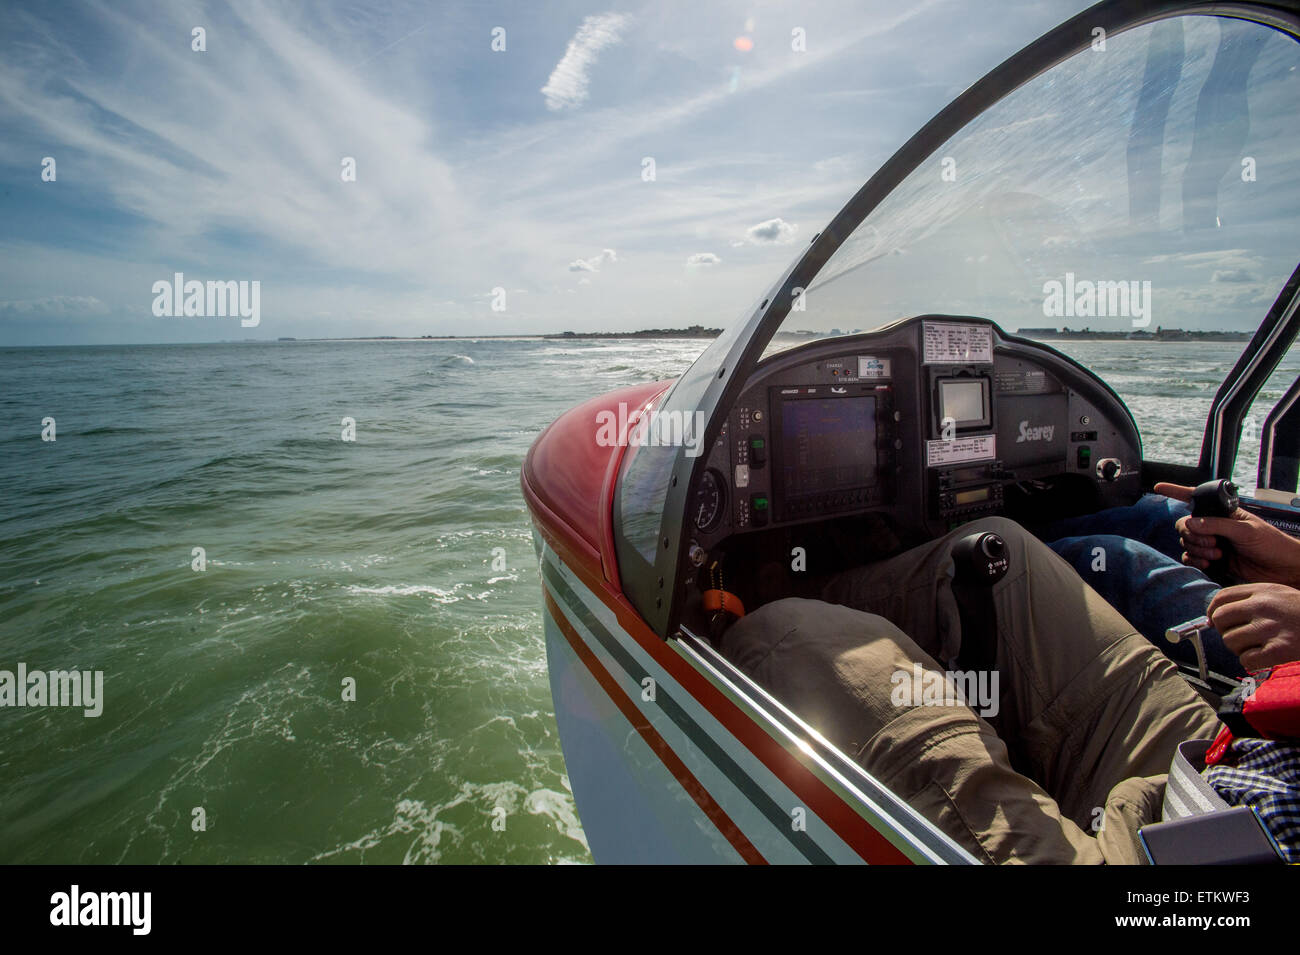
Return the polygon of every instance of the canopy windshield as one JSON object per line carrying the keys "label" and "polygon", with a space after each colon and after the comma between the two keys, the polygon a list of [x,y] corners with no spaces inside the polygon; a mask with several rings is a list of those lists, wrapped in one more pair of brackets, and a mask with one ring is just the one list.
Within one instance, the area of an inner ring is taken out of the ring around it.
{"label": "canopy windshield", "polygon": [[[1215,17],[1181,12],[1202,5],[1172,0],[1107,0],[1073,18],[999,66],[950,104],[882,166],[758,303],[710,346],[660,403],[659,410],[703,419],[705,446],[716,438],[727,410],[762,355],[816,337],[867,330],[910,316],[939,313],[988,317],[1010,331],[1070,328],[1149,334],[1167,328],[1255,330],[1300,261],[1300,124],[1300,43],[1294,6],[1215,4]],[[652,627],[665,635],[673,614],[687,485],[699,460],[681,447],[659,445],[627,455],[614,503],[618,558],[625,592]]]}
{"label": "canopy windshield", "polygon": [[[990,317],[1007,329],[1064,328],[1150,334],[1162,329],[1254,331],[1300,258],[1300,124],[1300,43],[1256,22],[1205,16],[1183,16],[1140,26],[1076,54],[1006,96],[938,148],[865,218],[819,272],[801,304],[788,313],[780,332],[850,333],[926,312]],[[786,334],[775,348],[799,340]]]}

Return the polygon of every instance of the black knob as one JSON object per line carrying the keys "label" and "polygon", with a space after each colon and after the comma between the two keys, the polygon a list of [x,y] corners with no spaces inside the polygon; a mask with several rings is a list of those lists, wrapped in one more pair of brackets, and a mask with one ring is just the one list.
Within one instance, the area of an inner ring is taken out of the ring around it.
{"label": "black knob", "polygon": [[982,536],[980,545],[983,552],[987,557],[996,560],[1006,556],[1006,545],[1004,540],[999,536],[993,533],[989,533]]}
{"label": "black knob", "polygon": [[[1238,488],[1231,480],[1220,479],[1202,483],[1193,491],[1191,504],[1193,517],[1229,517],[1239,506]],[[1230,541],[1216,535],[1216,546],[1224,556],[1212,562],[1205,572],[1211,579],[1224,584],[1231,582],[1231,576],[1228,569],[1228,559],[1233,551]]]}
{"label": "black knob", "polygon": [[955,579],[958,583],[990,586],[1005,576],[1009,568],[1009,559],[1005,542],[999,535],[989,532],[977,532],[964,537],[955,544],[952,551],[955,570]]}

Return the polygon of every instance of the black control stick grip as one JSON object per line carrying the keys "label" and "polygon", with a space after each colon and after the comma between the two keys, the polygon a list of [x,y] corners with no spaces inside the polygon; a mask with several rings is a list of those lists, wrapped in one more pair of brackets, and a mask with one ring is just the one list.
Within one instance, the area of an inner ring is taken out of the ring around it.
{"label": "black control stick grip", "polygon": [[[1193,517],[1229,517],[1239,506],[1238,488],[1231,480],[1220,479],[1202,483],[1192,492],[1191,513]],[[1224,556],[1211,562],[1205,573],[1211,579],[1224,584],[1231,583],[1232,579],[1228,566],[1228,559],[1232,553],[1232,543],[1226,539],[1216,535],[1216,546]]]}
{"label": "black control stick grip", "polygon": [[961,584],[974,584],[990,586],[1006,575],[1010,564],[1006,542],[998,535],[991,532],[979,532],[968,535],[957,542],[952,551],[955,568],[955,580]]}
{"label": "black control stick grip", "polygon": [[988,671],[996,667],[998,651],[996,610],[993,603],[992,586],[1008,573],[1010,562],[1007,545],[998,534],[990,532],[975,532],[964,537],[955,544],[951,553],[955,565],[952,591],[957,602],[960,616],[961,642],[956,665],[963,670]]}

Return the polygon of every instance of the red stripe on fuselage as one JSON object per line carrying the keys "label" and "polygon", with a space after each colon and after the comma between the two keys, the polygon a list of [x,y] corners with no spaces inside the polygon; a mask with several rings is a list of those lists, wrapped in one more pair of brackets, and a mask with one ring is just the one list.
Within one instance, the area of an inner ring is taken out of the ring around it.
{"label": "red stripe on fuselage", "polygon": [[522,486],[536,526],[568,569],[615,614],[621,628],[724,727],[786,785],[811,812],[815,814],[866,861],[873,864],[915,864],[903,852],[863,818],[805,764],[799,756],[784,747],[743,710],[653,632],[621,593],[614,592],[599,573],[599,558],[593,561],[580,537],[573,540],[571,549],[564,524],[532,493],[525,476]]}
{"label": "red stripe on fuselage", "polygon": [[547,609],[572,648],[604,691],[642,737],[681,786],[746,862],[752,864],[767,864],[764,858],[678,756],[664,738],[652,726],[567,620],[549,592],[544,592]]}

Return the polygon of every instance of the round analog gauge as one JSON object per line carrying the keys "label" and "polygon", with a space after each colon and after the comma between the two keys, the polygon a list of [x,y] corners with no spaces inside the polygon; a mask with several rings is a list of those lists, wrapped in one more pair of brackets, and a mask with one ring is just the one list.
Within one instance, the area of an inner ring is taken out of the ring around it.
{"label": "round analog gauge", "polygon": [[691,516],[697,528],[703,532],[709,532],[716,528],[721,521],[724,509],[724,495],[723,482],[719,474],[714,469],[708,469],[703,474],[691,498]]}

